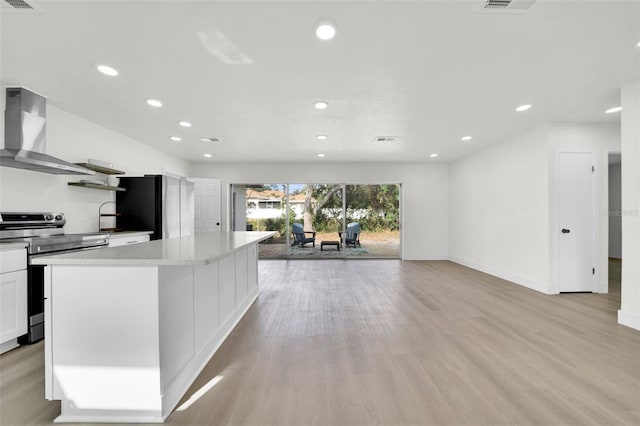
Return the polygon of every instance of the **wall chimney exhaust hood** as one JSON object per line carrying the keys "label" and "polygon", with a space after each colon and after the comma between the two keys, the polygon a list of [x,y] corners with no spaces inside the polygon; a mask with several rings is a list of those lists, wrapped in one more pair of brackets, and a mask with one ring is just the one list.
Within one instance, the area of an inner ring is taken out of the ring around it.
{"label": "wall chimney exhaust hood", "polygon": [[46,143],[46,98],[23,88],[6,88],[5,128],[5,147],[0,152],[0,166],[30,170],[53,174],[84,175],[92,175],[96,172],[80,166],[47,155],[45,151]]}

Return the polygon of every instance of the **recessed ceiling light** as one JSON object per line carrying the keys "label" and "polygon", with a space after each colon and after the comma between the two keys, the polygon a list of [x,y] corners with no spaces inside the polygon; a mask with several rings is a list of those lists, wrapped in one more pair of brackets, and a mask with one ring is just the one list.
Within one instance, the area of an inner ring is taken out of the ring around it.
{"label": "recessed ceiling light", "polygon": [[211,158],[212,156],[212,154],[206,153],[202,155],[207,158]]}
{"label": "recessed ceiling light", "polygon": [[171,136],[170,139],[171,140],[175,142],[179,142],[183,139],[181,137],[175,136]]}
{"label": "recessed ceiling light", "polygon": [[463,141],[468,141],[472,139],[472,136],[465,136],[460,139]]}
{"label": "recessed ceiling light", "polygon": [[619,112],[622,110],[622,107],[618,106],[619,107],[614,107],[606,110],[605,112],[606,114],[610,114],[614,113]]}
{"label": "recessed ceiling light", "polygon": [[517,112],[522,112],[530,109],[533,106],[530,104],[523,104],[525,105],[518,106],[516,109]]}
{"label": "recessed ceiling light", "polygon": [[433,153],[429,155],[431,158],[435,158],[439,156],[438,155],[437,153]]}
{"label": "recessed ceiling light", "polygon": [[321,153],[317,154],[317,156],[323,158],[321,157],[325,157],[325,154]]}
{"label": "recessed ceiling light", "polygon": [[318,134],[316,137],[317,140],[327,140],[328,138],[328,136],[323,134]]}
{"label": "recessed ceiling light", "polygon": [[163,105],[161,101],[153,99],[148,99],[147,101],[146,99],[146,103],[151,106],[156,107],[160,107]]}
{"label": "recessed ceiling light", "polygon": [[220,139],[215,137],[203,137],[199,139],[201,140],[199,141],[206,142],[220,142]]}
{"label": "recessed ceiling light", "polygon": [[317,101],[313,104],[315,108],[321,110],[327,109],[329,105],[328,102],[324,101]]}
{"label": "recessed ceiling light", "polygon": [[190,127],[193,125],[189,122],[185,121],[179,121],[178,124],[183,127]]}
{"label": "recessed ceiling light", "polygon": [[111,76],[116,76],[118,75],[118,71],[111,67],[106,65],[98,65],[97,68],[100,72],[106,75]]}
{"label": "recessed ceiling light", "polygon": [[317,37],[322,40],[330,40],[334,38],[336,34],[336,27],[332,22],[324,21],[317,24],[315,32]]}

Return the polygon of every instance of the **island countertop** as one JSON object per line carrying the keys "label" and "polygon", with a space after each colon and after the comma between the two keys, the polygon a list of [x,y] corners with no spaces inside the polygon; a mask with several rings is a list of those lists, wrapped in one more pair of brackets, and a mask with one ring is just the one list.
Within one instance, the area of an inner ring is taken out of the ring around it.
{"label": "island countertop", "polygon": [[273,236],[276,232],[253,232],[238,231],[234,232],[214,232],[198,234],[192,236],[163,239],[132,245],[74,252],[72,253],[34,257],[30,263],[41,265],[134,265],[138,266],[147,265],[206,265],[242,247],[260,242]]}

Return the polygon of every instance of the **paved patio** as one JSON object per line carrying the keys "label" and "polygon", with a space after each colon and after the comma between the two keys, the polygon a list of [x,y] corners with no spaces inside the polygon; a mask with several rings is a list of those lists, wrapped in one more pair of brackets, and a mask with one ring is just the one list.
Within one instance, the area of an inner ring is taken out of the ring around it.
{"label": "paved patio", "polygon": [[326,246],[321,251],[321,242],[337,240],[336,236],[330,233],[324,234],[318,233],[316,236],[316,243],[314,248],[309,243],[304,247],[300,247],[294,246],[288,247],[285,242],[270,242],[259,244],[259,256],[261,259],[278,258],[286,258],[288,254],[290,258],[341,258],[344,256],[356,258],[399,258],[400,254],[398,233],[363,233],[360,241],[361,245],[358,247],[345,247],[342,243],[339,251],[333,246]]}

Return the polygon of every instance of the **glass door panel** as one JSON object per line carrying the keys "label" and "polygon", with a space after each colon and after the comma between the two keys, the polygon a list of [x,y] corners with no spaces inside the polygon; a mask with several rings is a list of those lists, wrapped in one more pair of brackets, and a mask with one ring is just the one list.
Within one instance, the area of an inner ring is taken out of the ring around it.
{"label": "glass door panel", "polygon": [[400,258],[400,184],[386,184],[384,185],[346,185],[345,191],[346,203],[346,222],[345,251],[346,257],[386,258]]}
{"label": "glass door panel", "polygon": [[339,234],[343,227],[343,185],[311,184],[290,184],[289,189],[289,203],[292,219],[289,252],[289,258],[307,258],[311,257],[334,258],[343,256],[343,249]]}
{"label": "glass door panel", "polygon": [[260,184],[258,185],[232,185],[232,192],[233,214],[234,222],[233,229],[237,231],[275,231],[277,235],[258,244],[260,259],[287,258],[287,235],[286,204],[287,184]]}

